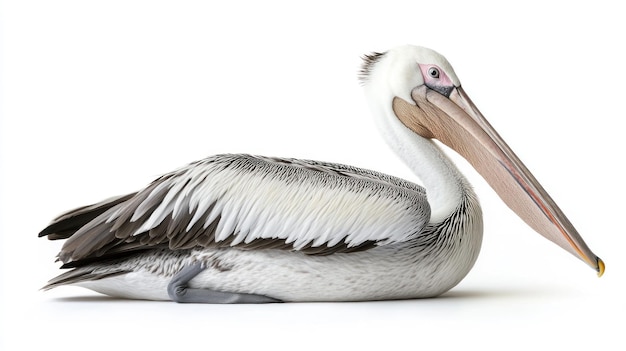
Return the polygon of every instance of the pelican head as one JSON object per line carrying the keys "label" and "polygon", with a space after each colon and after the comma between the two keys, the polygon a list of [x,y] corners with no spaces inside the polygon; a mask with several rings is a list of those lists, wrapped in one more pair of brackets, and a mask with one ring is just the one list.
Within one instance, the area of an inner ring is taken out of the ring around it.
{"label": "pelican head", "polygon": [[592,252],[574,227],[540,184],[479,111],[465,92],[451,65],[443,56],[427,48],[412,46],[404,46],[382,53],[376,53],[365,56],[361,76],[369,100],[375,100],[372,106],[374,114],[384,116],[378,123],[390,144],[398,134],[387,132],[392,129],[408,129],[421,142],[431,143],[432,138],[438,140],[464,157],[481,175],[511,209],[534,230],[584,261],[601,275],[604,271],[604,262]]}

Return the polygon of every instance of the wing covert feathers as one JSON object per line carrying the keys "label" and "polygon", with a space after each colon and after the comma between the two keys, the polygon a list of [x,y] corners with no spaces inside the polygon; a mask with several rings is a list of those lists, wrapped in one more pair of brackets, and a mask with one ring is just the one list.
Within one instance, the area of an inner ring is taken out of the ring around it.
{"label": "wing covert feathers", "polygon": [[137,250],[166,245],[173,250],[197,247],[238,247],[244,249],[274,248],[305,251],[310,254],[326,254],[367,249],[373,246],[405,241],[417,235],[428,222],[430,211],[423,188],[401,179],[375,172],[343,165],[303,160],[273,158],[245,155],[217,155],[194,163],[159,178],[139,192],[115,198],[71,211],[59,217],[40,233],[52,239],[68,238],[58,258],[66,264],[116,256]]}

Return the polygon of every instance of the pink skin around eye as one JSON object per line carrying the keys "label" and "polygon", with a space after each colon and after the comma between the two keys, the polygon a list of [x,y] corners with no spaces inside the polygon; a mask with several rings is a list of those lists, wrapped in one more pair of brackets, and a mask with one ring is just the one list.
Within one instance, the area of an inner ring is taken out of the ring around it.
{"label": "pink skin around eye", "polygon": [[[432,86],[450,87],[454,85],[451,80],[443,70],[436,65],[430,64],[418,64],[424,78],[425,83]],[[439,78],[434,78],[429,75],[428,72],[431,67],[436,68],[439,72]]]}

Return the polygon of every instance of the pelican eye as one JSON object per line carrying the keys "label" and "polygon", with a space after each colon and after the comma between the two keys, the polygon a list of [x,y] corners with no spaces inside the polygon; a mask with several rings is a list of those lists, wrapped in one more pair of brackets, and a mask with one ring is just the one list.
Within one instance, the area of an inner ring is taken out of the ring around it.
{"label": "pelican eye", "polygon": [[438,78],[440,77],[440,73],[438,69],[434,67],[430,67],[428,70],[428,75],[432,78]]}

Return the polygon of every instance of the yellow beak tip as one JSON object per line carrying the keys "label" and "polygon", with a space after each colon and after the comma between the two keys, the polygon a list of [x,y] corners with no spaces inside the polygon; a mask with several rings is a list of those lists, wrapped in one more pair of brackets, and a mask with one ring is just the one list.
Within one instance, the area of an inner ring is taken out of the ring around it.
{"label": "yellow beak tip", "polygon": [[603,261],[599,258],[597,258],[597,265],[598,277],[600,277],[604,274],[605,270],[605,265]]}

